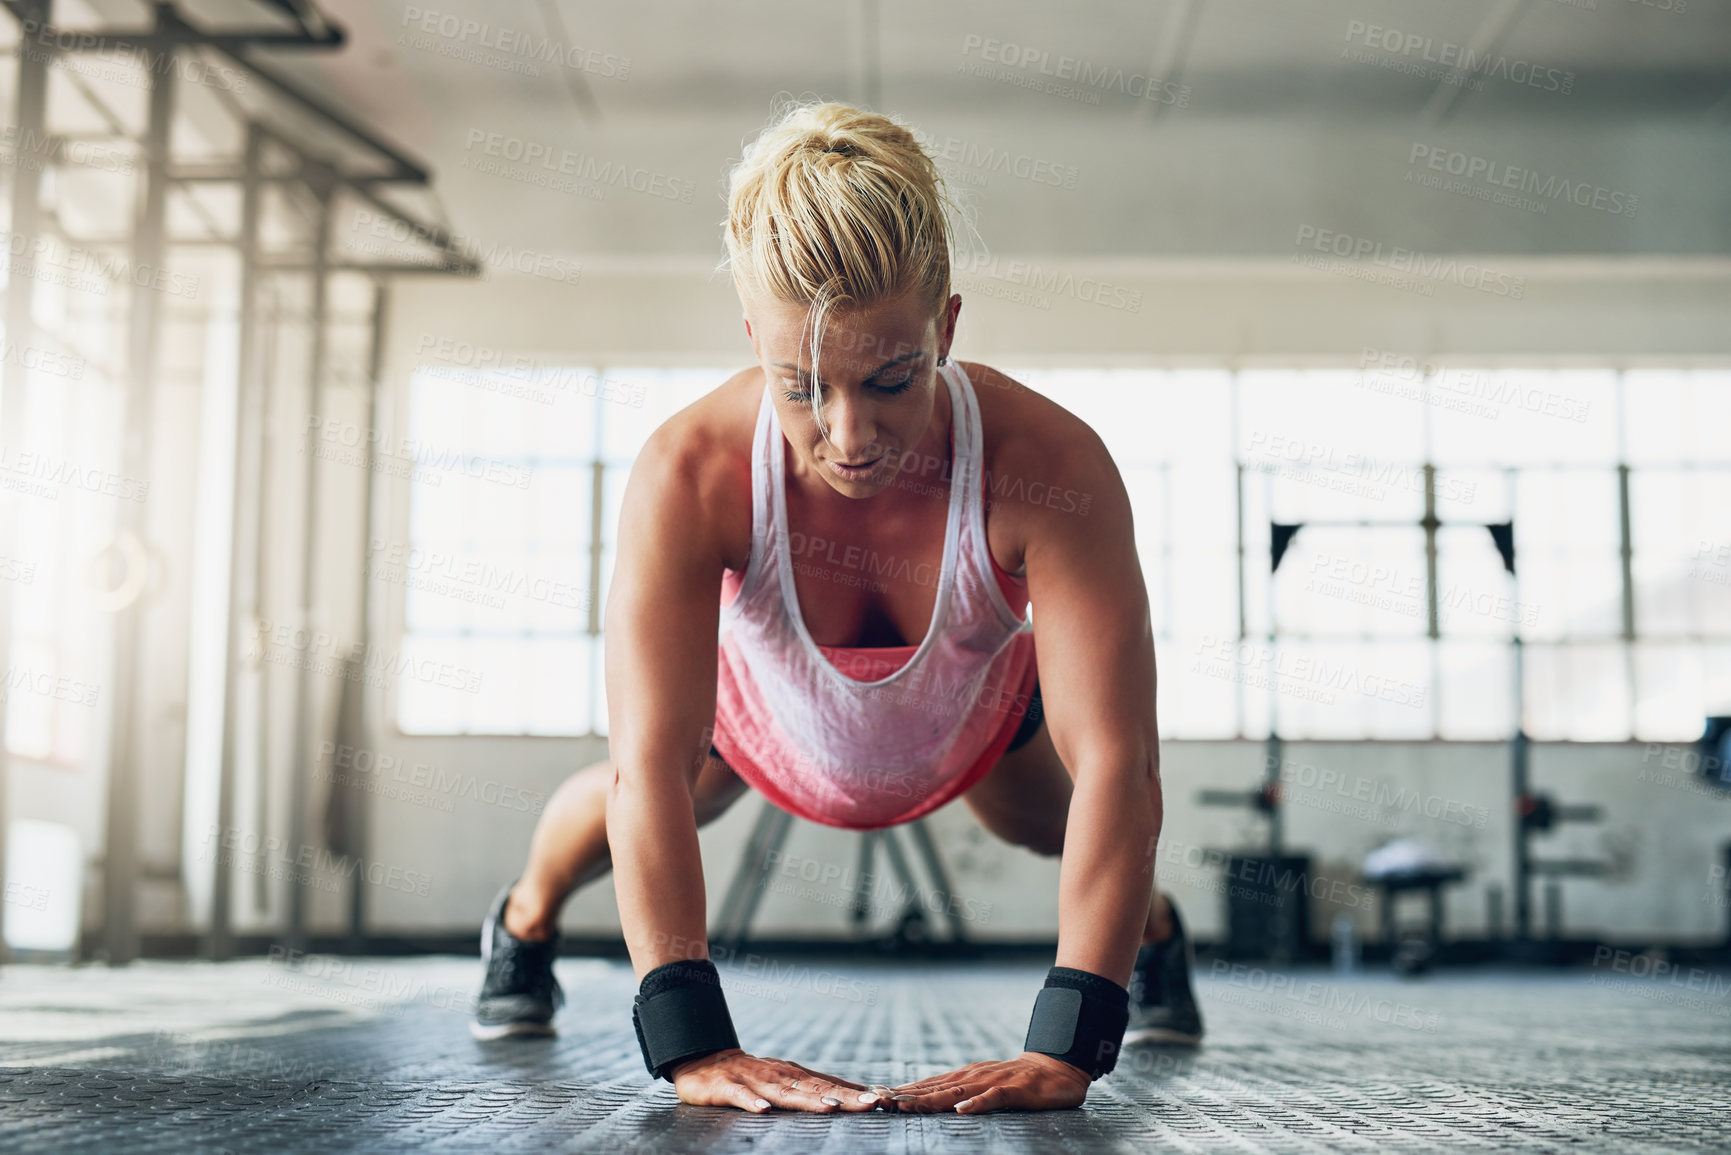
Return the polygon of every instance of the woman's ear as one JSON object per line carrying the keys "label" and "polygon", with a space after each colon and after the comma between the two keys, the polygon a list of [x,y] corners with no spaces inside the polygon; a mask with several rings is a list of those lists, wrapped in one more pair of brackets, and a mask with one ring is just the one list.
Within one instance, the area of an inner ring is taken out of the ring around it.
{"label": "woman's ear", "polygon": [[762,352],[759,346],[749,315],[742,315],[745,330],[755,358],[762,363]]}
{"label": "woman's ear", "polygon": [[960,294],[952,294],[947,303],[944,314],[940,321],[938,336],[938,349],[941,365],[947,359],[955,334],[962,300]]}

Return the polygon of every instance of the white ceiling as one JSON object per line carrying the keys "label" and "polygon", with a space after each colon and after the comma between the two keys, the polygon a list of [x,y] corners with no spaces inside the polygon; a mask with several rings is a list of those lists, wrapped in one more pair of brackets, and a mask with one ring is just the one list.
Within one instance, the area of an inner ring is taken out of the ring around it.
{"label": "white ceiling", "polygon": [[[952,162],[945,170],[976,203],[983,239],[997,251],[1070,255],[1291,255],[1300,228],[1329,228],[1408,248],[1536,254],[1723,254],[1731,252],[1731,4],[1676,0],[1169,0],[913,2],[909,0],[657,0],[599,5],[559,0],[433,0],[416,6],[376,0],[323,0],[318,7],[348,30],[341,53],[270,53],[267,59],[432,167],[438,204],[452,226],[477,246],[506,245],[587,260],[716,259],[727,166],[783,94],[873,102],[953,151],[997,149],[1073,173],[1073,187],[1057,187]],[[1632,217],[1555,202],[1542,214],[1412,185],[1416,147],[1456,151],[1640,200]],[[1109,70],[1162,77],[1183,106],[1102,90],[1094,104],[966,72],[974,64],[1033,81],[1037,70],[988,65],[982,53],[991,40]],[[1572,73],[1568,94],[1492,75],[1479,92],[1394,70],[1424,57],[1365,46],[1363,24],[1429,40],[1433,57],[1450,41],[1548,77]],[[476,172],[478,137],[635,170],[690,199],[610,187],[565,192],[529,183],[531,168]],[[594,53],[594,71],[537,63],[481,44],[505,35]],[[269,11],[256,0],[200,0],[183,8],[210,26]],[[144,10],[135,0],[93,0],[110,12]],[[420,29],[428,13],[434,26],[478,28],[452,37]]]}

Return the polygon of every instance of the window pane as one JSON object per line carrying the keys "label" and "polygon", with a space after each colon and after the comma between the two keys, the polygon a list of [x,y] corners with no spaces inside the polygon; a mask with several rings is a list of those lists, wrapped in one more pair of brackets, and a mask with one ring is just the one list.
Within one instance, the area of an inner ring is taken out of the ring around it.
{"label": "window pane", "polygon": [[395,685],[399,726],[408,733],[578,734],[587,732],[592,712],[588,628],[592,466],[600,379],[586,369],[549,369],[526,381],[496,374],[489,377],[417,374],[410,387],[411,456],[419,465],[409,490],[410,547],[373,557],[372,577],[405,586],[403,655],[410,665]]}
{"label": "window pane", "polygon": [[604,473],[603,485],[602,522],[599,533],[601,553],[601,576],[600,603],[604,612],[616,561],[616,547],[620,514],[630,471],[629,466],[608,466]]}
{"label": "window pane", "polygon": [[1163,372],[1150,387],[1158,399],[1155,425],[1143,432],[1149,438],[1153,453],[1161,459],[1189,464],[1227,466],[1234,460],[1232,424],[1232,378],[1226,371],[1197,369]]}
{"label": "window pane", "polygon": [[1610,371],[1494,369],[1458,366],[1441,371],[1431,380],[1432,450],[1436,460],[1464,465],[1615,464],[1618,450],[1615,375]]}
{"label": "window pane", "polygon": [[1171,586],[1169,591],[1157,587],[1150,580],[1150,594],[1158,608],[1163,602],[1167,608],[1155,619],[1170,621],[1172,633],[1205,630],[1224,636],[1236,636],[1238,631],[1238,560],[1235,552],[1197,550],[1181,553],[1170,566]]}
{"label": "window pane", "polygon": [[1589,552],[1619,549],[1620,542],[1618,484],[1614,470],[1534,470],[1521,471],[1517,479],[1516,507],[1517,531],[1528,548]]}
{"label": "window pane", "polygon": [[603,458],[610,463],[628,463],[633,461],[654,430],[679,411],[721,386],[739,370],[732,368],[661,369],[633,366],[608,369],[605,378],[604,396],[599,403]]}
{"label": "window pane", "polygon": [[1150,586],[1150,593],[1161,612],[1156,620],[1170,623],[1169,629],[1188,633],[1202,631],[1236,635],[1238,622],[1236,469],[1225,461],[1217,464],[1177,463],[1164,474],[1170,480],[1162,496],[1164,517],[1171,535],[1168,545],[1169,586]]}
{"label": "window pane", "polygon": [[1731,471],[1712,467],[1700,470],[1652,467],[1631,471],[1630,486],[1637,629],[1642,635],[1672,637],[1697,633],[1731,635]]}
{"label": "window pane", "polygon": [[1408,400],[1364,388],[1357,374],[1341,371],[1301,371],[1255,370],[1239,374],[1239,417],[1237,447],[1243,458],[1307,465],[1374,485],[1389,487],[1389,478],[1377,474],[1378,463],[1420,463],[1424,458],[1423,410]]}
{"label": "window pane", "polygon": [[1216,739],[1237,736],[1237,692],[1231,678],[1220,675],[1231,666],[1218,660],[1221,634],[1207,637],[1188,634],[1167,641],[1163,639],[1157,643],[1157,707],[1161,737],[1179,739]]}
{"label": "window pane", "polygon": [[1523,647],[1526,733],[1534,740],[1625,741],[1631,738],[1630,720],[1631,700],[1625,647],[1620,644],[1530,645]]}
{"label": "window pane", "polygon": [[[525,431],[523,443],[527,451],[541,458],[586,461],[592,457],[596,435],[595,403],[591,397],[559,388],[564,378],[555,374],[548,386],[539,387],[536,396],[550,399],[551,403],[525,404],[524,411],[530,427]],[[572,370],[567,372],[589,373],[591,370]]]}
{"label": "window pane", "polygon": [[457,671],[456,686],[432,677],[405,677],[400,684],[399,715],[401,728],[410,733],[437,734],[580,735],[590,731],[590,681],[587,651],[592,639],[452,638],[421,636],[405,640],[405,654],[417,668]]}
{"label": "window pane", "polygon": [[1514,657],[1508,644],[1467,641],[1445,641],[1437,645],[1439,686],[1438,699],[1438,738],[1466,741],[1497,740],[1511,737],[1514,731]]}
{"label": "window pane", "polygon": [[382,558],[386,578],[406,585],[406,628],[438,632],[520,630],[539,620],[586,621],[572,618],[586,599],[588,560],[586,544],[571,532],[587,520],[589,477],[587,469],[557,467],[541,470],[526,490],[465,478],[443,478],[440,486],[416,486],[411,495],[412,549]]}
{"label": "window pane", "polygon": [[1167,505],[1173,539],[1178,548],[1237,549],[1237,481],[1235,468],[1229,463],[1210,464],[1178,463],[1170,468],[1173,489]]}
{"label": "window pane", "polygon": [[1245,374],[1241,397],[1239,449],[1247,468],[1246,487],[1262,484],[1269,496],[1269,513],[1274,520],[1290,523],[1327,519],[1418,520],[1423,511],[1422,430],[1419,411],[1405,401],[1374,393],[1366,394],[1338,374],[1257,372]]}
{"label": "window pane", "polygon": [[409,633],[402,639],[402,660],[411,668],[463,670],[465,677],[448,679],[403,677],[396,679],[398,726],[408,734],[458,734],[472,731],[475,693],[487,684],[490,671],[477,668],[471,642],[464,638]]}
{"label": "window pane", "polygon": [[1303,529],[1292,539],[1276,577],[1278,627],[1283,634],[1306,635],[1319,639],[1373,638],[1423,635],[1428,623],[1423,532],[1416,527],[1362,528],[1325,526]]}
{"label": "window pane", "polygon": [[[1425,641],[1377,643],[1335,643],[1287,641],[1276,647],[1272,661],[1242,663],[1247,695],[1268,696],[1272,688],[1276,729],[1285,738],[1425,738],[1434,731],[1429,648]],[[1258,645],[1257,657],[1266,657],[1269,651]]]}
{"label": "window pane", "polygon": [[1515,583],[1507,571],[1490,533],[1482,527],[1446,526],[1438,529],[1438,606],[1439,632],[1445,636],[1512,638],[1516,623],[1538,627],[1539,607],[1516,600]]}
{"label": "window pane", "polygon": [[547,735],[581,735],[597,729],[589,711],[591,699],[591,651],[595,645],[594,638],[583,636],[566,639],[549,638],[525,645],[523,667],[527,675],[520,732]]}
{"label": "window pane", "polygon": [[1639,643],[1635,650],[1636,703],[1635,738],[1641,741],[1691,742],[1700,739],[1706,716],[1731,714],[1731,643]]}
{"label": "window pane", "polygon": [[564,552],[585,547],[590,536],[590,503],[593,469],[588,463],[556,463],[539,466],[531,483],[532,501],[528,503],[530,540],[538,552]]}
{"label": "window pane", "polygon": [[1512,518],[1514,494],[1512,480],[1508,470],[1438,465],[1435,485],[1438,519],[1445,523],[1465,523],[1484,525],[1508,522]]}
{"label": "window pane", "polygon": [[1156,635],[1170,630],[1172,589],[1170,544],[1168,517],[1169,488],[1163,469],[1153,466],[1121,466],[1122,478],[1131,504],[1139,560],[1149,601],[1152,626]]}
{"label": "window pane", "polygon": [[1639,643],[1635,648],[1635,739],[1645,741],[1694,741],[1700,737],[1712,704],[1709,700],[1705,647],[1690,643]]}
{"label": "window pane", "polygon": [[1220,462],[1230,458],[1231,376],[1223,371],[1104,370],[1047,369],[1013,372],[1009,375],[1075,414],[1099,435],[1119,467],[1170,461]]}
{"label": "window pane", "polygon": [[1633,464],[1671,465],[1681,462],[1731,462],[1731,439],[1725,431],[1731,430],[1731,371],[1631,370],[1624,377],[1625,438],[1628,460]]}
{"label": "window pane", "polygon": [[1515,527],[1519,595],[1523,610],[1534,624],[1522,623],[1522,636],[1530,639],[1613,638],[1622,632],[1622,574],[1620,558],[1620,515],[1616,473],[1607,471],[1531,470],[1518,475]]}
{"label": "window pane", "polygon": [[1244,516],[1242,529],[1244,553],[1243,577],[1246,630],[1253,636],[1265,637],[1270,627],[1272,575],[1271,570],[1271,540],[1269,488],[1255,472],[1246,467],[1242,476]]}

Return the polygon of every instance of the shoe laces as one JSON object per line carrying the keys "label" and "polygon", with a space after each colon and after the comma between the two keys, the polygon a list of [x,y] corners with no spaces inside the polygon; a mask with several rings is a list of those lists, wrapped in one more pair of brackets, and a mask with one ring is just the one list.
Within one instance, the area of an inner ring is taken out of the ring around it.
{"label": "shoe laces", "polygon": [[1164,991],[1161,973],[1164,963],[1165,943],[1150,944],[1146,957],[1133,969],[1129,991],[1131,1004],[1139,1006],[1164,1006]]}
{"label": "shoe laces", "polygon": [[554,949],[552,942],[538,943],[519,940],[506,934],[505,940],[494,949],[500,986],[507,992],[526,994],[539,999],[550,998],[556,1002],[563,1003],[562,990],[553,972],[551,955]]}

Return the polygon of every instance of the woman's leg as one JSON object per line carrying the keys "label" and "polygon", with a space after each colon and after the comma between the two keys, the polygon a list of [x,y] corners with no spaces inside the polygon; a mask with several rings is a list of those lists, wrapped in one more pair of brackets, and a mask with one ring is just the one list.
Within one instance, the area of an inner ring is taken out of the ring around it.
{"label": "woman's leg", "polygon": [[[1045,856],[1061,855],[1073,783],[1051,740],[1043,721],[1031,739],[1018,749],[1006,752],[984,778],[963,796],[978,821],[997,837]],[[1164,941],[1172,930],[1169,903],[1156,887],[1151,897],[1149,917],[1143,933],[1143,943]]]}
{"label": "woman's leg", "polygon": [[[560,911],[567,898],[579,888],[607,873],[612,868],[606,834],[606,798],[614,776],[611,762],[600,762],[573,773],[551,796],[532,837],[527,864],[518,882],[513,886],[505,914],[505,928],[512,936],[527,941],[544,941],[554,936]],[[698,777],[693,795],[698,826],[705,825],[722,813],[748,788],[723,761],[712,754]]]}
{"label": "woman's leg", "polygon": [[[964,797],[981,823],[1002,839],[1046,855],[1062,853],[1072,783],[1042,723],[1030,741],[1009,753]],[[1193,950],[1170,903],[1156,887],[1151,887],[1150,908],[1130,984],[1131,1012],[1125,1036],[1126,1044],[1141,1042],[1194,1045],[1202,1041],[1203,1025],[1192,982]]]}

